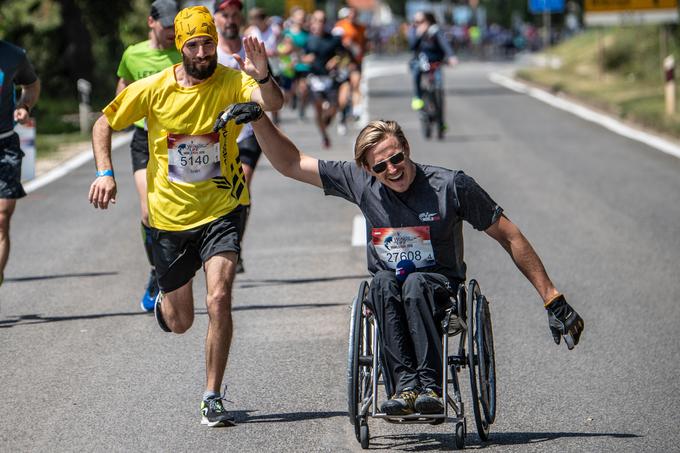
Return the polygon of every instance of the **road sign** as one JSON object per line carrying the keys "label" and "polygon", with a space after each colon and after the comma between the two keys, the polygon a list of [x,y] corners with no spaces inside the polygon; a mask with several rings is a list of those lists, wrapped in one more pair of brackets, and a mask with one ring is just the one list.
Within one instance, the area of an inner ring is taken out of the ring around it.
{"label": "road sign", "polygon": [[585,23],[588,25],[609,25],[628,24],[651,23],[673,23],[678,22],[678,0],[584,0]]}
{"label": "road sign", "polygon": [[529,0],[529,8],[530,12],[534,14],[538,14],[547,12],[554,13],[559,13],[564,12],[565,6],[564,0]]}

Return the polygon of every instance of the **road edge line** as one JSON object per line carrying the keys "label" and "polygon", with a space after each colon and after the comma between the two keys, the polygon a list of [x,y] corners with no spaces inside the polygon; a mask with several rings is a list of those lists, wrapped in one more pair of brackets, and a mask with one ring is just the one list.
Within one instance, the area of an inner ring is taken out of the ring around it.
{"label": "road edge line", "polygon": [[488,75],[490,81],[516,92],[527,95],[561,110],[566,111],[587,121],[595,123],[617,134],[644,144],[677,158],[680,158],[680,146],[658,136],[634,128],[610,116],[596,112],[584,106],[549,93],[543,90],[530,86],[510,77],[495,72]]}
{"label": "road edge line", "polygon": [[[80,153],[42,175],[39,176],[23,184],[24,189],[27,194],[35,191],[59,179],[94,158],[92,147],[90,146],[87,150]],[[112,143],[112,150],[130,142],[133,133],[131,132],[124,135],[113,138]]]}

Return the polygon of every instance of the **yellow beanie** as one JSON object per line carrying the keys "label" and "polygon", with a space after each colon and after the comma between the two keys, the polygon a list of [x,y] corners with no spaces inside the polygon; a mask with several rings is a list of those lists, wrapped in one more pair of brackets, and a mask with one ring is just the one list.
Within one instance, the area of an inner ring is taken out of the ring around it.
{"label": "yellow beanie", "polygon": [[174,21],[175,29],[175,41],[177,49],[181,52],[186,41],[199,36],[206,36],[210,37],[217,43],[217,33],[213,18],[208,9],[203,6],[196,6],[183,9],[178,13]]}

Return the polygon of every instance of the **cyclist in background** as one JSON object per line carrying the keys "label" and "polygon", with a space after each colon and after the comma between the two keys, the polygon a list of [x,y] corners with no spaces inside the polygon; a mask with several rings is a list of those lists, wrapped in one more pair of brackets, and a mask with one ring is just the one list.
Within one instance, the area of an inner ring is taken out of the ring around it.
{"label": "cyclist in background", "polygon": [[413,58],[410,63],[414,86],[414,97],[411,104],[413,110],[420,111],[424,106],[423,95],[421,83],[422,74],[433,67],[436,85],[443,88],[443,76],[441,70],[436,63],[443,64],[456,65],[458,61],[453,52],[442,31],[437,24],[434,15],[430,12],[419,11],[414,16],[414,21],[408,32],[409,47],[413,52]]}

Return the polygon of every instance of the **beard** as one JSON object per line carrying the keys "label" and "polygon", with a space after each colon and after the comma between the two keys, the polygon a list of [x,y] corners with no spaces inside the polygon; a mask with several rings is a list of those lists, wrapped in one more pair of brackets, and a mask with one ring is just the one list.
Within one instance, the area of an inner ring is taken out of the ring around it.
{"label": "beard", "polygon": [[221,35],[224,39],[229,40],[234,40],[239,38],[239,27],[235,25],[230,25],[226,27],[219,31]]}
{"label": "beard", "polygon": [[217,64],[217,55],[215,52],[212,56],[204,58],[201,62],[207,61],[209,62],[208,66],[200,67],[194,62],[192,62],[190,58],[183,54],[183,65],[187,74],[192,77],[199,80],[204,80],[210,77],[214,72],[216,68]]}

